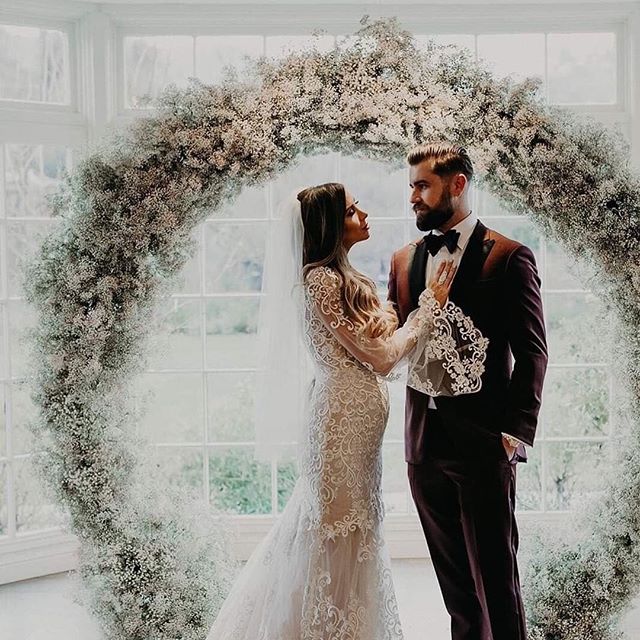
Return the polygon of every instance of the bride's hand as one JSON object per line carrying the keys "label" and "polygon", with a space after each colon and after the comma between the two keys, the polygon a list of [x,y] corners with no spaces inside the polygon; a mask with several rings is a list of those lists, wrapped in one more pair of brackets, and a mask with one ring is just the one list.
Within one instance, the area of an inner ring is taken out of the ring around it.
{"label": "bride's hand", "polygon": [[447,301],[451,287],[457,268],[453,263],[453,260],[448,260],[441,263],[436,273],[429,282],[428,285],[440,307],[444,307]]}

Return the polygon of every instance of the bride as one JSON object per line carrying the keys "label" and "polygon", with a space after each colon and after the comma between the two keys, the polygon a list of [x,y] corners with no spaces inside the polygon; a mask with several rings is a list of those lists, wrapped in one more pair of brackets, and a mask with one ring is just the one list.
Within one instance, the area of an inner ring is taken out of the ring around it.
{"label": "bride", "polygon": [[[487,347],[462,312],[446,301],[455,272],[452,262],[445,262],[420,298],[420,306],[400,329],[394,311],[381,306],[373,282],[350,266],[347,253],[354,244],[369,238],[367,215],[341,183],[330,183],[302,190],[281,219],[271,243],[280,252],[270,256],[282,266],[275,270],[268,257],[265,268],[272,292],[264,300],[273,307],[271,344],[276,346],[270,357],[279,363],[295,353],[295,332],[299,332],[313,363],[314,379],[302,421],[297,419],[302,444],[299,459],[300,476],[282,515],[243,568],[209,633],[206,640],[388,640],[402,638],[389,561],[382,536],[381,445],[390,407],[385,378],[404,360],[424,377],[434,368],[424,362],[440,367],[437,386],[429,385],[430,393],[453,395],[461,388],[478,390],[481,370],[465,366],[463,334],[476,354]],[[282,436],[283,423],[301,414],[290,409],[299,405],[304,392],[292,391],[286,382],[300,380],[303,366],[297,371],[295,359],[278,374],[278,363],[266,378],[260,415]],[[455,319],[464,318],[467,331],[455,331]],[[290,240],[293,251],[285,250]]]}

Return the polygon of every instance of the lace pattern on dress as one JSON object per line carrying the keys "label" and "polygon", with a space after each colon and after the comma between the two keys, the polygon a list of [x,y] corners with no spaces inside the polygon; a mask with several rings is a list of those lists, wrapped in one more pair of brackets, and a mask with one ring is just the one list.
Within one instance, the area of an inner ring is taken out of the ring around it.
{"label": "lace pattern on dress", "polygon": [[432,321],[432,330],[428,338],[420,334],[415,350],[409,360],[407,385],[430,396],[447,395],[452,396],[477,392],[481,387],[481,377],[485,369],[484,365],[489,340],[483,336],[470,319],[460,308],[450,301],[441,309],[430,290],[426,289],[420,296],[420,306],[429,308]]}
{"label": "lace pattern on dress", "polygon": [[317,366],[307,444],[304,450],[305,494],[311,516],[310,523],[314,536],[310,566],[314,568],[306,587],[302,637],[306,640],[399,640],[402,636],[391,574],[382,536],[384,510],[381,492],[382,459],[381,446],[389,409],[387,387],[376,372],[384,369],[407,348],[406,339],[395,341],[369,340],[362,336],[344,311],[340,276],[329,267],[312,269],[306,280],[305,315],[305,337]]}
{"label": "lace pattern on dress", "polygon": [[[360,334],[343,309],[341,277],[329,267],[313,268],[306,277],[304,302],[305,340],[314,362],[315,374],[299,467],[300,476],[285,509],[271,531],[247,562],[218,616],[206,640],[403,640],[389,560],[381,530],[384,512],[381,487],[383,436],[389,413],[389,396],[384,377],[432,332],[436,310],[427,295],[410,322],[386,339],[372,339]],[[444,341],[432,354],[446,350]]]}

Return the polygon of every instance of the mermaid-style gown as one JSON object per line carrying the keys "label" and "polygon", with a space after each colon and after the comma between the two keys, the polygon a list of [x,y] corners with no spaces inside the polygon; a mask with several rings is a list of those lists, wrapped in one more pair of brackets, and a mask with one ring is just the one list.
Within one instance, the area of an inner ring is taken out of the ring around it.
{"label": "mermaid-style gown", "polygon": [[[328,267],[316,267],[307,276],[305,288],[305,336],[315,364],[315,377],[299,479],[282,515],[244,566],[209,633],[206,640],[398,640],[402,635],[389,561],[382,535],[383,505],[381,491],[381,447],[390,407],[386,383],[380,376],[388,373],[421,339],[433,332],[433,315],[439,312],[434,298],[422,295],[421,305],[413,319],[387,339],[360,338],[343,308],[339,275]],[[441,349],[451,348],[444,341]]]}

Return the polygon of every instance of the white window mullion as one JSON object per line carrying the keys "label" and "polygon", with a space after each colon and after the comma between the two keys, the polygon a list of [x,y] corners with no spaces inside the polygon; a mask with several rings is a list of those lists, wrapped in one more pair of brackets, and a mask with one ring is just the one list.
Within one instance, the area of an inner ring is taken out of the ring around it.
{"label": "white window mullion", "polygon": [[210,484],[209,451],[208,431],[209,419],[208,396],[208,376],[209,378],[207,359],[206,326],[206,298],[204,297],[205,289],[206,265],[206,243],[205,224],[201,223],[199,231],[200,253],[200,291],[201,297],[200,310],[201,332],[201,361],[203,381],[203,413],[204,417],[203,434],[203,490],[205,502],[209,506],[211,505]]}
{"label": "white window mullion", "polygon": [[0,308],[2,314],[3,332],[3,351],[5,360],[4,369],[6,383],[4,383],[5,442],[6,470],[7,530],[7,535],[12,539],[16,534],[15,465],[13,457],[13,423],[12,406],[11,359],[9,327],[8,293],[9,289],[8,276],[5,197],[5,145],[0,143],[0,213],[2,217],[2,224],[0,224],[0,258],[3,262],[1,271],[2,279],[0,290],[5,299]]}
{"label": "white window mullion", "polygon": [[549,68],[548,45],[548,33],[545,32],[544,37],[544,92],[545,102],[549,105]]}
{"label": "white window mullion", "polygon": [[[548,512],[547,495],[547,455],[545,443],[545,438],[548,427],[547,421],[543,411],[541,411],[539,418],[541,422],[541,438],[538,437],[541,452],[540,459],[540,489],[541,493],[540,502],[540,507],[543,513]],[[548,327],[548,316],[547,312],[548,304],[547,290],[544,283],[548,276],[547,269],[547,242],[542,238],[541,243],[542,264],[539,269],[539,273],[543,274],[541,293],[543,304],[543,316],[545,327]],[[545,35],[545,75],[547,67],[546,34]],[[549,77],[546,75],[545,80]]]}
{"label": "white window mullion", "polygon": [[271,461],[270,465],[271,487],[271,514],[276,515],[278,511],[278,463],[275,457]]}
{"label": "white window mullion", "polygon": [[609,437],[613,443],[614,442],[617,434],[617,422],[616,407],[620,406],[617,400],[617,391],[615,387],[615,380],[613,367],[609,366],[607,380],[608,383],[607,388],[608,398],[607,396],[608,404],[608,417]]}
{"label": "white window mullion", "polygon": [[[275,516],[278,512],[278,488],[277,457],[272,457],[270,464],[270,483],[271,489],[270,494],[271,510],[271,514]],[[268,228],[275,223],[277,218],[275,208],[278,204],[274,202],[272,182],[267,185],[267,212]],[[266,55],[266,37],[263,37],[263,55]],[[265,245],[265,258],[269,251],[269,247]],[[267,230],[267,243],[270,238],[270,234]],[[265,363],[260,363],[262,367]],[[253,444],[255,448],[255,441]]]}
{"label": "white window mullion", "polygon": [[196,38],[194,35],[192,38],[192,68],[191,75],[194,76],[196,75]]}
{"label": "white window mullion", "polygon": [[629,41],[627,45],[623,59],[628,61],[625,77],[625,81],[628,85],[629,110],[632,115],[631,124],[631,141],[632,161],[636,168],[640,171],[640,8],[636,7],[628,23]]}
{"label": "white window mullion", "polygon": [[78,44],[77,49],[77,64],[72,66],[79,81],[75,83],[79,106],[87,121],[89,138],[92,142],[100,139],[104,133],[107,124],[114,115],[112,89],[113,76],[111,70],[113,53],[111,44],[113,27],[108,15],[100,12],[90,12],[80,21],[76,30]]}

